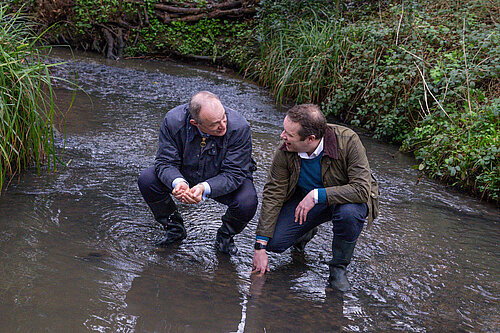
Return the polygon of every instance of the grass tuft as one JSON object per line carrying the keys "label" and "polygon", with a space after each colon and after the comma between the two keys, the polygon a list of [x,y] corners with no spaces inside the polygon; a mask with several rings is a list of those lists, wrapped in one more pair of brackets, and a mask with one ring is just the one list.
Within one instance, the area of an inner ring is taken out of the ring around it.
{"label": "grass tuft", "polygon": [[38,47],[42,34],[37,36],[33,32],[33,25],[19,12],[9,13],[8,5],[0,3],[0,172],[0,189],[23,169],[35,165],[39,173],[42,164],[47,163],[49,170],[56,170],[58,160],[55,149],[53,124],[56,111],[51,76],[49,68],[58,64],[48,64],[46,60],[50,51],[49,47]]}
{"label": "grass tuft", "polygon": [[339,82],[340,74],[347,63],[346,53],[349,47],[347,32],[342,27],[340,21],[316,18],[312,20],[306,20],[297,24],[290,25],[274,32],[269,32],[270,36],[266,38],[262,46],[263,51],[260,58],[249,66],[254,68],[256,79],[263,84],[270,87],[272,92],[276,97],[278,103],[281,103],[284,97],[293,97],[297,103],[310,102],[319,103],[321,98],[328,94],[331,89]]}

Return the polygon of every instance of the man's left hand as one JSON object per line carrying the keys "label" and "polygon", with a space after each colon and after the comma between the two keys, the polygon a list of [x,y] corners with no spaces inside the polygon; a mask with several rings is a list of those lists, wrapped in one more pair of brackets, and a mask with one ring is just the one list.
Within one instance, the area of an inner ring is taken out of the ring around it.
{"label": "man's left hand", "polygon": [[251,274],[258,273],[259,275],[263,275],[265,273],[270,271],[268,263],[268,256],[265,249],[260,249],[262,250],[255,250],[254,253],[252,268]]}
{"label": "man's left hand", "polygon": [[299,222],[299,224],[301,224],[306,221],[307,215],[310,210],[315,206],[314,194],[314,190],[311,190],[302,200],[298,205],[295,212],[295,222]]}

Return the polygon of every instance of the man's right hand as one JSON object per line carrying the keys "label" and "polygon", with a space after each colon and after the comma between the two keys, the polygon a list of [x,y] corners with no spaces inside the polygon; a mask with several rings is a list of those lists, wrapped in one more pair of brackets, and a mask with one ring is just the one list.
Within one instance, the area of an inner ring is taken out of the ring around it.
{"label": "man's right hand", "polygon": [[264,274],[266,272],[270,271],[268,264],[268,256],[265,249],[260,249],[262,250],[255,250],[253,258],[253,265],[251,274],[257,273],[260,275]]}
{"label": "man's right hand", "polygon": [[189,191],[189,185],[183,181],[180,181],[175,187],[172,192],[172,195],[177,199],[181,201],[182,201],[182,197],[185,192],[188,191]]}
{"label": "man's right hand", "polygon": [[184,203],[193,204],[197,204],[202,201],[203,197],[203,192],[204,194],[205,189],[204,185],[200,184],[198,184],[190,189],[184,193],[183,200]]}

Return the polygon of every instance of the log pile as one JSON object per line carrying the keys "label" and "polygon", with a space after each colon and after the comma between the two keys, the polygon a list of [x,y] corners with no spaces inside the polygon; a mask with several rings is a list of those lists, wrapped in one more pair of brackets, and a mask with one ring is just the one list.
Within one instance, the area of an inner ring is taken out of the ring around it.
{"label": "log pile", "polygon": [[205,18],[239,18],[253,15],[256,11],[254,2],[248,1],[231,0],[217,3],[213,3],[203,7],[196,7],[196,4],[186,2],[180,3],[172,1],[167,1],[153,5],[157,14],[163,23],[167,24],[174,21],[195,22]]}
{"label": "log pile", "polygon": [[[144,0],[119,0],[117,10],[114,15],[109,15],[107,21],[94,22],[88,34],[92,41],[75,41],[70,35],[69,31],[59,36],[63,42],[77,43],[85,49],[90,48],[105,53],[108,58],[119,58],[132,30],[138,30],[149,25],[150,18]],[[250,17],[255,14],[259,0],[206,0],[201,7],[199,2],[191,1],[161,0],[153,5],[154,14],[163,24],[169,24],[176,21],[193,23],[205,19],[240,19]],[[73,10],[75,4],[74,0],[36,0],[35,11],[39,19],[46,25],[51,25],[57,22],[72,22]],[[123,9],[125,4],[133,4],[138,6],[135,15],[126,15]],[[101,39],[105,42],[105,46],[99,47]]]}
{"label": "log pile", "polygon": [[[195,2],[184,2],[163,0],[154,5],[155,12],[162,22],[166,24],[176,21],[195,22],[205,18],[239,18],[251,16],[256,12],[255,6],[259,1],[240,0],[218,1],[208,1],[202,8]],[[140,0],[125,0],[125,2],[140,4],[144,3]]]}

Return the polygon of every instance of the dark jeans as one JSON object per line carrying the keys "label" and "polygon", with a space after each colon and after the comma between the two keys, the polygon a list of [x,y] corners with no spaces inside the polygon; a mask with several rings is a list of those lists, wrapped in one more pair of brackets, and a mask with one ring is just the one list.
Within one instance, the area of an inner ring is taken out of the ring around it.
{"label": "dark jeans", "polygon": [[[222,196],[213,198],[216,201],[228,206],[228,211],[232,216],[237,217],[239,221],[245,225],[253,218],[257,208],[257,196],[255,188],[251,179],[245,179],[240,187],[234,191]],[[165,200],[173,200],[170,195],[171,189],[162,183],[156,175],[155,169],[153,166],[144,170],[140,175],[138,181],[138,185],[144,200],[148,203],[153,203]]]}
{"label": "dark jeans", "polygon": [[295,194],[291,199],[284,203],[278,218],[273,236],[268,243],[266,249],[273,252],[281,253],[290,247],[295,244],[296,240],[315,227],[325,222],[332,221],[334,235],[350,242],[357,240],[358,237],[362,230],[368,209],[365,203],[331,205],[323,204],[317,204],[308,212],[306,220],[302,225],[295,221],[295,209],[303,198],[302,194]]}

